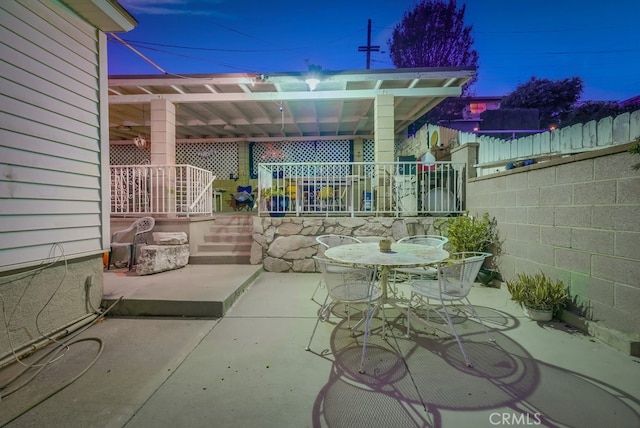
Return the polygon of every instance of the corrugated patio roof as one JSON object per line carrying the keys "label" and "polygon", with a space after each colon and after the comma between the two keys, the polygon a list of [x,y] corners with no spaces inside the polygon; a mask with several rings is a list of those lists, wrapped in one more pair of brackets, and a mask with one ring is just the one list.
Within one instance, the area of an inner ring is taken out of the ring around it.
{"label": "corrugated patio roof", "polygon": [[475,75],[474,68],[414,68],[402,69],[340,71],[323,71],[316,89],[312,91],[304,80],[310,76],[308,72],[262,74],[246,73],[199,75],[163,75],[109,76],[109,132],[111,141],[131,140],[139,134],[150,134],[150,101],[154,99],[166,99],[176,104],[176,141],[276,141],[339,138],[372,138],[374,133],[374,102],[377,95],[390,94],[395,96],[395,135],[402,135],[410,124],[446,98],[460,95],[462,85]]}

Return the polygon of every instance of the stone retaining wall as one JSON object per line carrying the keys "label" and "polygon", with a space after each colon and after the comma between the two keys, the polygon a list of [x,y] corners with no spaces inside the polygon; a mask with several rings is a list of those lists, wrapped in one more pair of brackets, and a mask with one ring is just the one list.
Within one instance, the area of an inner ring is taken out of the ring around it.
{"label": "stone retaining wall", "polygon": [[291,217],[274,218],[270,217],[254,217],[253,230],[253,240],[251,254],[251,264],[263,264],[264,271],[275,272],[318,272],[312,257],[318,253],[318,244],[315,239],[318,235],[329,234],[339,234],[357,237],[374,236],[384,236],[396,241],[406,236],[437,233],[432,226],[436,217],[398,218],[376,217],[339,217],[317,218]]}

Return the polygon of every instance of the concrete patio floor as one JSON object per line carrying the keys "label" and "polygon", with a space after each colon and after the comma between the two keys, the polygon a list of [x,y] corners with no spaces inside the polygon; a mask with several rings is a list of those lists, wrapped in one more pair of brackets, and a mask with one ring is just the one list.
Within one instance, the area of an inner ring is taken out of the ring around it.
{"label": "concrete patio floor", "polygon": [[[320,324],[309,353],[305,349],[320,305],[309,299],[321,275],[292,273],[281,274],[262,272],[222,318],[136,317],[109,316],[82,332],[60,358],[45,367],[36,378],[0,402],[0,427],[451,427],[540,426],[595,427],[640,427],[640,361],[558,322],[542,323],[530,322],[510,299],[505,289],[475,287],[469,296],[490,328],[496,344],[490,343],[477,322],[460,318],[457,324],[474,368],[466,368],[455,338],[434,336],[419,328],[405,339],[405,321],[398,311],[385,311],[391,327],[385,341],[380,334],[380,319],[375,320],[367,349],[366,374],[358,373],[361,337],[350,337],[345,320],[334,315],[328,321]],[[176,284],[175,275],[156,274],[145,278],[149,286],[174,291],[183,299],[207,293],[200,287],[192,291],[191,280]],[[235,266],[186,266],[181,277],[231,278]],[[0,386],[22,367],[17,363],[0,371]],[[105,294],[117,294],[119,285],[105,278]],[[59,392],[55,391],[78,375],[78,379]]]}

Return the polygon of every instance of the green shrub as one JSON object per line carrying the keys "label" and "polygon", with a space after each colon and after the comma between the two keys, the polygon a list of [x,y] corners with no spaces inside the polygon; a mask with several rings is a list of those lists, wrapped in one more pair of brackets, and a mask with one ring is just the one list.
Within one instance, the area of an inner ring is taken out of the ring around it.
{"label": "green shrub", "polygon": [[484,213],[481,218],[477,218],[466,215],[453,218],[442,219],[437,222],[435,226],[441,233],[449,239],[449,252],[488,252],[494,255],[498,255],[500,251],[500,244],[497,229],[497,223],[495,218],[490,218],[488,213]]}
{"label": "green shrub", "polygon": [[543,310],[547,310],[551,309],[554,313],[566,304],[569,295],[562,281],[553,281],[543,273],[541,272],[532,275],[524,274],[518,274],[515,279],[507,281],[507,288],[513,300],[521,306],[534,309]]}

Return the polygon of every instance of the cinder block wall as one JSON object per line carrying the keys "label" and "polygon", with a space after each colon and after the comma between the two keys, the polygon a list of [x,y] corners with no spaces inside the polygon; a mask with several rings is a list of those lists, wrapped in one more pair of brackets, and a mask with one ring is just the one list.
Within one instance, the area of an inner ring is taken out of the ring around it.
{"label": "cinder block wall", "polygon": [[631,169],[633,164],[640,162],[640,156],[631,155],[627,151],[631,143],[602,150],[564,157],[547,162],[468,180],[467,189],[467,208],[472,215],[487,212],[496,218],[503,242],[503,253],[499,259],[500,269],[505,279],[513,278],[515,274],[542,271],[553,278],[562,280],[571,287],[571,293],[585,316],[617,331],[631,334],[637,338],[640,333],[640,171]]}

